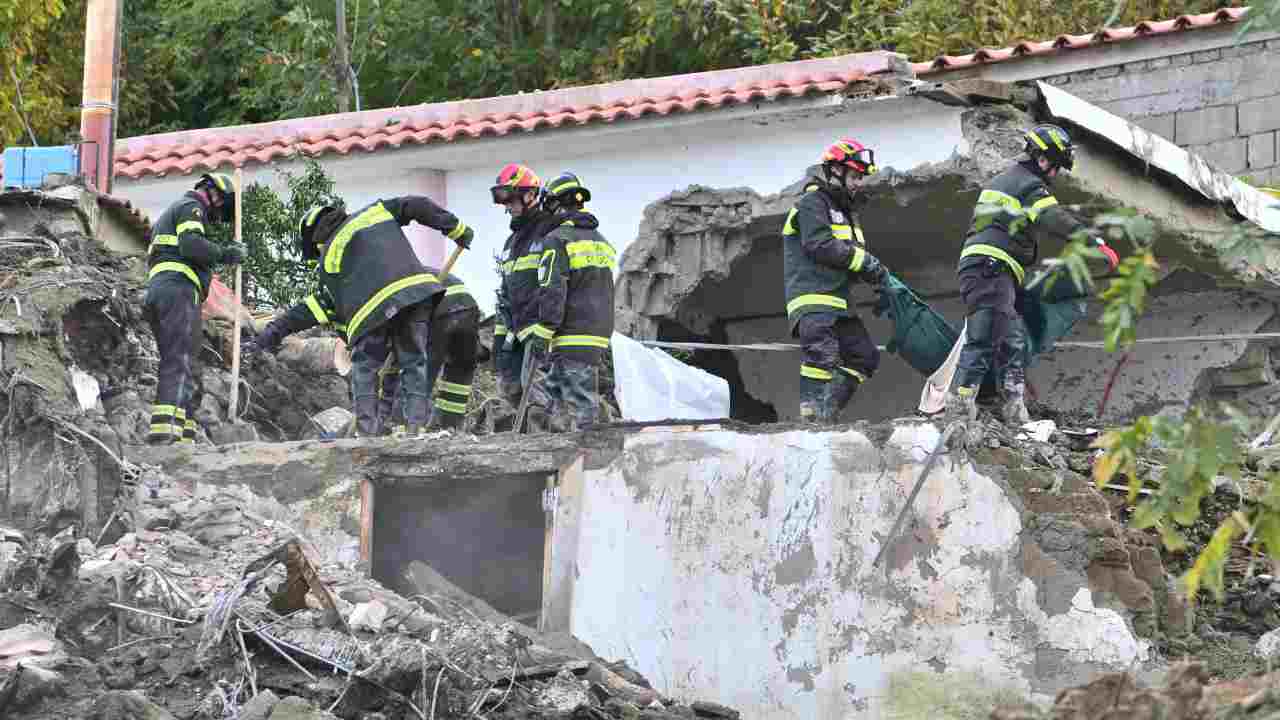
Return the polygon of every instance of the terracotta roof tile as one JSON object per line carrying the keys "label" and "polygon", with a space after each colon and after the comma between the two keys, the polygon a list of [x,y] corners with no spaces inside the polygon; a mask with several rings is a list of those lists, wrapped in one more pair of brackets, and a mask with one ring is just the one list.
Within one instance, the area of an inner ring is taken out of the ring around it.
{"label": "terracotta roof tile", "polygon": [[1247,6],[1221,9],[1214,12],[1195,15],[1182,15],[1176,18],[1158,21],[1143,21],[1131,27],[1102,29],[1092,34],[1078,35],[1060,35],[1052,40],[1037,42],[1021,42],[1010,47],[995,49],[983,48],[966,55],[953,56],[943,55],[931,61],[912,63],[916,75],[927,75],[976,66],[1054,53],[1063,50],[1075,50],[1178,32],[1239,22],[1248,10]]}
{"label": "terracotta roof tile", "polygon": [[369,152],[415,144],[444,143],[460,140],[675,114],[822,93],[835,93],[873,74],[889,72],[891,54],[878,52],[830,58],[639,80],[510,96],[332,115],[238,127],[179,132],[123,139],[118,142],[115,169],[118,176],[136,178],[149,175],[192,174],[225,165],[238,167],[298,155],[316,156],[333,153]]}

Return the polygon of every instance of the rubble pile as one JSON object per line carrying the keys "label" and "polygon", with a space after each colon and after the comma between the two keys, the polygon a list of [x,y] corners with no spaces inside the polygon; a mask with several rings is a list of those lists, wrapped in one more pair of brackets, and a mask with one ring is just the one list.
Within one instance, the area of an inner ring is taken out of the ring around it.
{"label": "rubble pile", "polygon": [[433,582],[429,592],[404,598],[370,579],[355,558],[326,558],[286,522],[257,515],[241,494],[204,486],[194,495],[150,470],[138,487],[136,509],[107,529],[115,541],[96,543],[68,527],[53,537],[0,529],[0,709],[0,714],[30,718],[383,718],[476,717],[499,718],[651,718],[738,717],[736,712],[707,702],[683,707],[664,697],[624,663],[608,663],[571,638],[543,635],[504,616],[428,571],[415,578]]}

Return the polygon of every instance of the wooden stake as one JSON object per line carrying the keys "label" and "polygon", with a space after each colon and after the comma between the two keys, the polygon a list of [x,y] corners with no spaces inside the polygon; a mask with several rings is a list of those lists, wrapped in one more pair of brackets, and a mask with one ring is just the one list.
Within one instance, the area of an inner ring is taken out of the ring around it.
{"label": "wooden stake", "polygon": [[[240,367],[240,341],[242,310],[242,266],[237,264],[235,270],[235,299],[232,353],[232,376],[230,394],[228,402],[228,418],[233,424],[237,419]],[[242,223],[243,181],[242,170],[237,168],[235,174],[235,225],[234,234],[236,243],[242,246]]]}

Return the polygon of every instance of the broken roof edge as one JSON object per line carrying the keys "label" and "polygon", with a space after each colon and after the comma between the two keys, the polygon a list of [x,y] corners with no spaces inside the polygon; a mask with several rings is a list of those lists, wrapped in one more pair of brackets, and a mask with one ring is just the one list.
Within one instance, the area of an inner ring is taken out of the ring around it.
{"label": "broken roof edge", "polygon": [[1036,81],[1037,90],[1049,114],[1078,126],[1175,178],[1210,202],[1229,208],[1241,217],[1268,232],[1280,232],[1280,207],[1271,196],[1227,173],[1213,167],[1209,162],[1166,139],[1114,114],[1042,81]]}

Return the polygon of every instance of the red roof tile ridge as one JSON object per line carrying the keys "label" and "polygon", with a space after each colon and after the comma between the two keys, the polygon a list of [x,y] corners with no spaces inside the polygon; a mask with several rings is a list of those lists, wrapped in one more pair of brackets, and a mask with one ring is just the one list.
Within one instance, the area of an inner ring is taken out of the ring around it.
{"label": "red roof tile ridge", "polygon": [[1000,62],[1062,50],[1076,50],[1106,44],[1163,35],[1174,32],[1211,27],[1240,22],[1248,11],[1249,7],[1232,7],[1195,15],[1181,15],[1171,19],[1142,21],[1130,27],[1101,29],[1091,34],[1072,35],[1062,34],[1049,41],[1032,42],[1024,41],[1005,48],[982,48],[965,55],[941,55],[930,61],[911,63],[917,76],[978,65]]}

